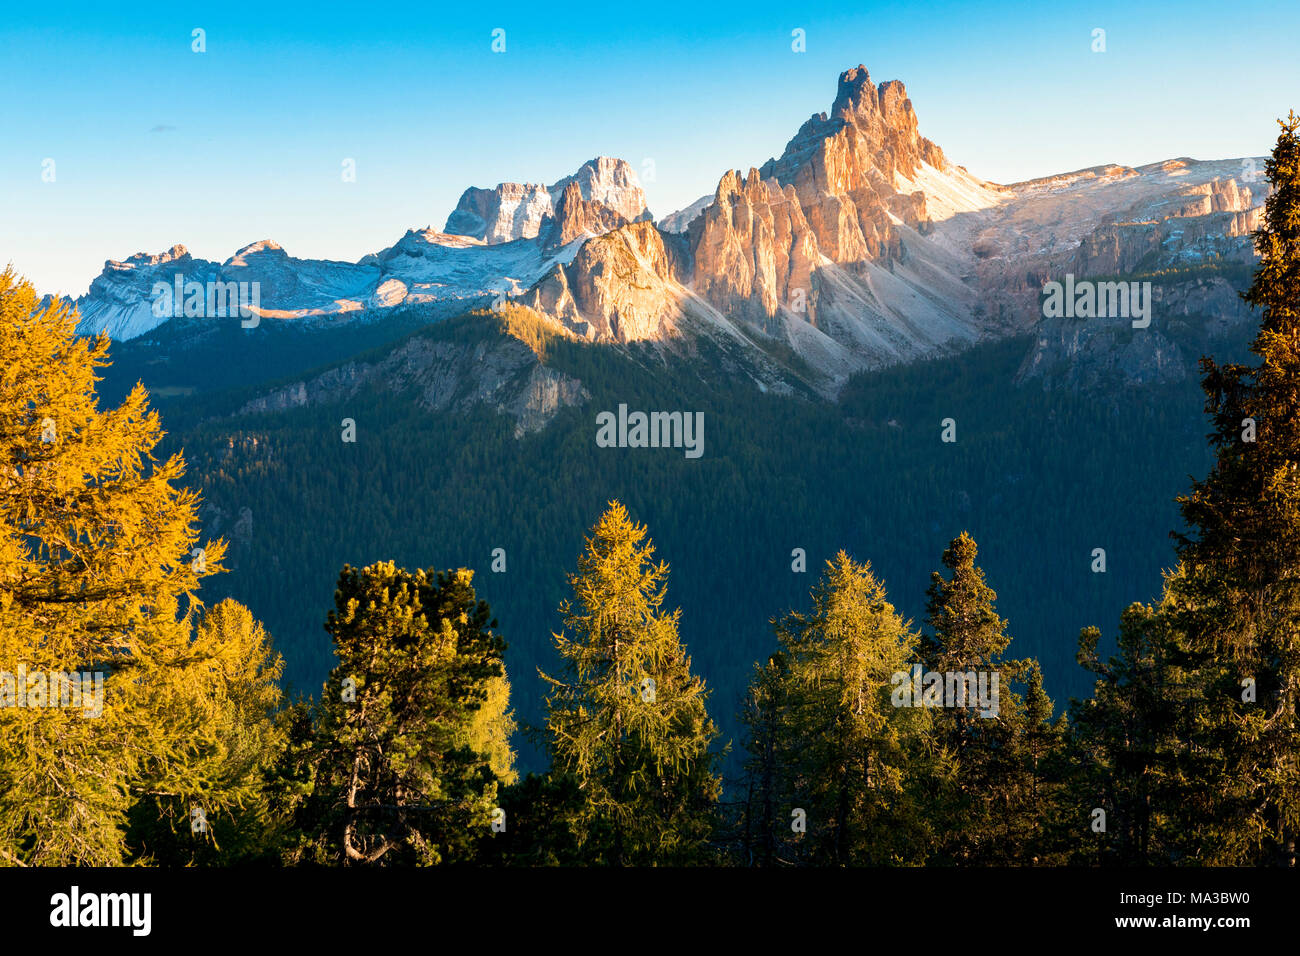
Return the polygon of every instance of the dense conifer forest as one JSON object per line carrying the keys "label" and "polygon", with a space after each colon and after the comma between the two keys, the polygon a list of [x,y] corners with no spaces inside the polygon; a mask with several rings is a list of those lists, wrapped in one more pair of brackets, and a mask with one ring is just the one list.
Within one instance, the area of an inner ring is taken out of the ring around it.
{"label": "dense conifer forest", "polygon": [[[424,324],[417,313],[322,340],[302,369],[371,345],[381,355],[405,335],[468,343],[513,334],[588,389],[591,400],[525,435],[493,410],[438,415],[376,391],[275,413],[235,415],[260,384],[254,370],[223,379],[212,353],[196,387],[151,398],[130,358],[115,373],[108,339],[76,336],[76,315],[6,270],[0,282],[0,861],[26,865],[157,863],[311,865],[1293,865],[1300,818],[1300,592],[1300,118],[1289,118],[1267,165],[1272,191],[1247,299],[1261,318],[1248,351],[1229,341],[1196,383],[1084,392],[1016,384],[1027,341],[1007,339],[927,362],[859,374],[833,404],[810,395],[774,395],[717,375],[725,355],[670,363],[650,347],[594,348],[511,318],[475,313]],[[708,453],[700,458],[597,447],[592,411],[619,406],[702,410]],[[354,422],[357,441],[340,441],[343,418]]]}

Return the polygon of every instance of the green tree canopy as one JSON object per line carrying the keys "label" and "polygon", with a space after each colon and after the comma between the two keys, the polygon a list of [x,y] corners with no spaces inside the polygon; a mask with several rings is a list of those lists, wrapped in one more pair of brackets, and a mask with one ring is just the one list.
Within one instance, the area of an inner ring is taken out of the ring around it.
{"label": "green tree canopy", "polygon": [[664,612],[666,564],[653,562],[653,549],[645,527],[634,524],[623,505],[612,501],[593,529],[575,573],[568,577],[574,595],[560,606],[565,630],[553,637],[564,666],[558,677],[541,674],[550,686],[546,723],[553,768],[577,779],[586,801],[576,829],[588,858],[616,865],[695,862],[701,858],[711,831],[714,807],[720,787],[710,746],[717,733],[706,711],[707,692],[701,679],[691,673],[690,662],[678,634],[680,611]]}

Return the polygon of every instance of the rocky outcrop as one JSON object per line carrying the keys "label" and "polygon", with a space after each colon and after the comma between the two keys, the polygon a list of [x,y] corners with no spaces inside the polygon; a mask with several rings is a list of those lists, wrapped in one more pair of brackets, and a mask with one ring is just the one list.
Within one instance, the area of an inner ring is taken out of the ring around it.
{"label": "rocky outcrop", "polygon": [[516,437],[543,429],[561,408],[584,403],[590,396],[578,380],[542,364],[537,355],[518,338],[489,336],[474,342],[445,341],[426,336],[411,337],[376,361],[350,361],[246,402],[235,415],[249,415],[317,405],[345,405],[348,399],[367,389],[406,396],[430,412],[464,412],[479,406],[488,406],[514,419]]}
{"label": "rocky outcrop", "polygon": [[374,266],[327,260],[305,260],[292,257],[280,246],[269,239],[243,247],[220,267],[220,277],[223,282],[257,282],[261,301],[277,311],[292,312],[328,308],[340,299],[363,299],[375,293],[381,274]]}
{"label": "rocky outcrop", "polygon": [[[1108,167],[1099,171],[1099,182],[1111,181],[1111,192],[1130,191],[1136,199],[1113,208],[1100,222],[1074,217],[1082,235],[1078,244],[1043,258],[1055,265],[1030,274],[1039,284],[1072,274],[1076,281],[1119,278],[1151,284],[1150,326],[1134,329],[1126,316],[1077,318],[1043,315],[1033,283],[1021,293],[1032,300],[1035,340],[1018,374],[1019,381],[1076,389],[1094,389],[1177,382],[1195,375],[1198,359],[1231,336],[1241,337],[1255,317],[1237,294],[1254,259],[1252,232],[1261,225],[1263,190],[1220,173],[1241,165],[1230,161],[1203,163],[1181,158],[1140,168]],[[1026,188],[1027,212],[1039,206],[1059,217],[1070,208],[1051,199],[1057,187],[1047,186],[1047,196]],[[1066,195],[1077,200],[1095,193],[1083,175],[1070,183]]]}
{"label": "rocky outcrop", "polygon": [[1243,341],[1258,318],[1238,295],[1242,277],[1233,275],[1231,263],[1219,269],[1209,268],[1203,274],[1173,275],[1152,281],[1152,311],[1150,327],[1134,329],[1128,317],[1043,318],[1038,325],[1034,342],[1019,371],[1018,381],[1082,390],[1177,382],[1196,375],[1199,359],[1231,337]]}
{"label": "rocky outcrop", "polygon": [[720,181],[713,201],[693,223],[689,232],[694,262],[693,279],[695,291],[717,309],[737,320],[748,322],[774,337],[781,334],[781,324],[775,319],[782,308],[815,324],[816,302],[813,273],[819,261],[818,244],[800,206],[793,186],[781,187],[773,178],[763,182],[757,169],[751,169],[743,181],[737,171],[728,172]]}
{"label": "rocky outcrop", "polygon": [[570,264],[557,266],[517,302],[555,318],[576,335],[593,341],[626,342],[662,337],[672,332],[680,315],[676,258],[652,222],[643,222],[626,225],[583,244]]}
{"label": "rocky outcrop", "polygon": [[570,182],[577,183],[583,199],[600,203],[612,210],[628,222],[646,221],[652,218],[646,204],[646,199],[638,178],[630,165],[624,160],[614,157],[600,156],[585,163],[571,176],[562,178],[550,187],[549,191],[552,197],[561,196]]}
{"label": "rocky outcrop", "polygon": [[544,219],[554,211],[551,196],[546,187],[538,184],[502,183],[491,189],[472,187],[465,190],[446,223],[444,233],[474,237],[490,244],[536,237]]}
{"label": "rocky outcrop", "polygon": [[1214,179],[1210,182],[1184,187],[1126,212],[1120,220],[1100,226],[1082,240],[1073,264],[1077,275],[1105,276],[1132,272],[1145,268],[1215,260],[1247,261],[1254,256],[1250,234],[1262,224],[1263,207],[1254,203],[1253,191],[1232,180]]}
{"label": "rocky outcrop", "polygon": [[941,171],[949,165],[940,148],[919,134],[916,115],[902,83],[896,80],[874,85],[864,65],[842,73],[832,111],[815,115],[803,125],[779,159],[771,160],[760,169],[761,178],[792,186],[822,253],[839,265],[898,256],[902,249],[891,216],[923,232],[927,217],[924,192],[904,189],[901,180],[911,180],[921,171],[923,163]]}
{"label": "rocky outcrop", "polygon": [[[584,164],[575,174],[561,179],[549,187],[538,184],[502,183],[492,189],[473,187],[466,190],[448,220],[443,232],[471,237],[493,244],[537,237],[545,227],[547,219],[558,220],[557,206],[570,185],[576,185],[582,200],[610,213],[606,220],[621,223],[651,219],[642,189],[633,170],[624,160],[610,157],[598,157]],[[593,221],[599,217],[589,214]]]}
{"label": "rocky outcrop", "polygon": [[539,233],[544,248],[552,248],[566,245],[576,239],[586,236],[598,236],[624,225],[630,221],[619,212],[601,201],[584,199],[580,187],[576,181],[570,179],[556,205],[554,216],[548,216]]}
{"label": "rocky outcrop", "polygon": [[160,282],[174,288],[175,278],[180,274],[182,282],[193,281],[204,283],[217,277],[218,263],[192,257],[185,246],[177,244],[162,254],[154,255],[139,253],[123,261],[107,260],[101,274],[91,282],[87,295],[80,297],[75,304],[80,314],[78,331],[83,334],[96,334],[105,330],[114,340],[129,338],[155,327],[171,316],[160,317],[154,314],[154,284]]}
{"label": "rocky outcrop", "polygon": [[[79,332],[90,335],[105,330],[116,340],[129,340],[152,330],[182,311],[190,318],[228,320],[237,315],[230,307],[237,301],[255,305],[258,316],[285,318],[338,313],[395,304],[394,288],[382,288],[381,270],[374,264],[293,258],[275,242],[265,240],[247,245],[222,264],[193,258],[183,245],[176,245],[162,255],[137,254],[122,262],[108,261],[101,275],[92,282],[88,294],[76,300],[80,315]],[[204,289],[191,316],[189,283],[199,283]],[[236,284],[229,298],[220,290],[209,291],[209,283]],[[155,296],[155,286],[160,283],[169,290],[165,295]],[[174,292],[179,276],[183,293],[178,299]]]}
{"label": "rocky outcrop", "polygon": [[1132,330],[1124,320],[1103,319],[1052,324],[1041,329],[1033,347],[1022,365],[1018,378],[1023,382],[1038,382],[1045,388],[1068,388],[1074,390],[1120,388],[1136,384],[1166,384],[1183,380],[1189,373],[1188,357],[1171,336],[1158,329]]}
{"label": "rocky outcrop", "polygon": [[938,224],[939,238],[955,246],[969,246],[975,254],[974,279],[992,328],[1004,334],[1030,331],[1042,320],[1039,298],[1044,282],[1062,280],[1066,274],[1093,279],[1254,261],[1250,231],[1257,227],[1265,194],[1263,184],[1239,179],[1257,160],[1202,161],[1178,159],[1137,167],[1106,165],[1002,187],[1002,200],[987,209]]}

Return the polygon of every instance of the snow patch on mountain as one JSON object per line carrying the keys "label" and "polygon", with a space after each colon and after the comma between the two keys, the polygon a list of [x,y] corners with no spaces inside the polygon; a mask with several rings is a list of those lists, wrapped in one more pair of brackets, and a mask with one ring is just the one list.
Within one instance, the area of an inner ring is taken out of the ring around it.
{"label": "snow patch on mountain", "polygon": [[[109,260],[86,294],[75,302],[81,317],[79,331],[86,335],[105,331],[116,341],[142,336],[172,318],[171,312],[156,316],[154,289],[158,282],[173,290],[178,275],[182,282],[258,284],[258,315],[268,319],[295,320],[445,300],[464,301],[469,308],[504,295],[520,295],[556,266],[570,263],[585,240],[601,233],[597,220],[570,241],[559,246],[556,229],[539,236],[537,226],[554,221],[555,209],[544,187],[529,199],[528,187],[520,187],[517,204],[497,205],[500,216],[489,239],[437,231],[429,227],[409,230],[396,244],[355,263],[295,258],[269,238],[246,245],[223,263],[193,258],[181,244],[157,255],[140,253],[120,262]],[[624,161],[601,157],[587,163],[574,174],[559,181],[557,196],[572,182],[587,201],[603,204],[629,222],[650,218],[634,173]],[[509,238],[515,233],[527,233],[527,238]]]}
{"label": "snow patch on mountain", "polygon": [[550,186],[527,183],[502,183],[491,189],[472,187],[465,191],[447,221],[444,232],[478,239],[490,245],[534,238],[539,235],[547,218],[555,218],[559,201],[569,183],[577,183],[583,200],[604,204],[630,223],[651,219],[642,188],[634,170],[623,159],[601,156],[584,163],[575,174],[562,178]]}
{"label": "snow patch on mountain", "polygon": [[[549,186],[516,182],[466,190],[443,229],[411,229],[391,246],[353,263],[295,258],[270,239],[247,245],[223,263],[194,259],[183,246],[109,262],[78,305],[83,333],[105,330],[115,339],[133,339],[170,319],[152,311],[154,283],[257,283],[262,317],[293,321],[437,301],[473,309],[511,296],[573,335],[595,342],[654,342],[667,349],[692,349],[699,334],[728,346],[764,390],[788,387],[790,369],[756,373],[792,350],[804,360],[812,388],[832,396],[853,371],[938,354],[983,338],[1038,330],[1041,283],[1065,275],[1102,276],[1249,259],[1266,189],[1260,157],[1206,162],[1182,158],[1135,168],[1110,164],[1008,185],[986,182],[949,161],[938,146],[921,135],[911,102],[899,81],[876,84],[862,66],[842,73],[833,108],[804,122],[781,156],[747,172],[725,171],[715,192],[653,223],[637,175],[624,160],[600,156]],[[1198,316],[1223,299],[1222,287],[1190,285],[1184,313]],[[1043,348],[1066,356],[1069,329],[1043,335]]]}
{"label": "snow patch on mountain", "polygon": [[684,233],[690,225],[714,200],[714,194],[710,193],[701,197],[686,207],[666,215],[656,223],[661,232],[670,233]]}

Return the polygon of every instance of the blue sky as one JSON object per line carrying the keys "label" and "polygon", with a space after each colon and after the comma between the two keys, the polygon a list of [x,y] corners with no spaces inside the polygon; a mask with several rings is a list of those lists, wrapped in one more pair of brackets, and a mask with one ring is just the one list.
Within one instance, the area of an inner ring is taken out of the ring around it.
{"label": "blue sky", "polygon": [[[274,238],[294,256],[352,260],[390,245],[409,227],[442,226],[464,188],[507,180],[551,182],[598,154],[621,156],[641,172],[652,159],[655,179],[643,183],[657,217],[712,191],[726,168],[749,168],[778,153],[808,115],[830,108],[839,71],[862,62],[876,81],[903,79],[919,116],[921,131],[978,176],[1004,183],[1109,162],[1137,165],[1178,156],[1208,159],[1265,154],[1276,136],[1274,118],[1300,106],[1300,60],[1292,47],[1300,25],[1300,3],[1023,3],[681,4],[643,1],[599,6],[403,3],[227,3],[191,11],[150,4],[11,4],[0,27],[0,89],[4,135],[0,145],[0,256],[46,291],[81,294],[106,261],[183,242],[195,256],[223,261],[248,242]],[[206,53],[191,52],[192,29],[206,30]],[[1091,52],[1094,27],[1106,30],[1106,53]],[[806,53],[791,52],[791,30],[805,30]],[[505,29],[506,53],[490,50],[495,28]],[[356,182],[342,182],[343,160],[356,160]],[[42,162],[54,159],[55,182],[42,182]]]}

